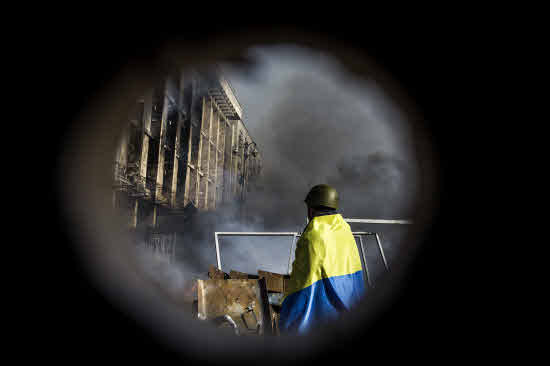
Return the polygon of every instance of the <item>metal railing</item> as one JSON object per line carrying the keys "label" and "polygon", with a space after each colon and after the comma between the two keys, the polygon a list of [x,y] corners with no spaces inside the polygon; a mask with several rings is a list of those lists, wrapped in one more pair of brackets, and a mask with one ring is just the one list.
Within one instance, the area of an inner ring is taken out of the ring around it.
{"label": "metal railing", "polygon": [[[219,236],[292,236],[289,259],[287,270],[287,274],[290,274],[290,265],[294,246],[297,238],[301,236],[299,233],[295,232],[215,232],[215,240],[217,264],[219,270],[222,270],[221,263],[221,259],[219,241]],[[363,236],[371,235],[375,236],[386,270],[389,271],[389,268],[378,233],[368,232],[352,232],[354,238],[359,238],[360,250],[365,268],[365,273],[368,286],[373,286],[371,276],[369,273],[366,256],[366,250],[363,241]]]}
{"label": "metal railing", "polygon": [[[379,224],[399,224],[406,225],[413,224],[413,220],[409,220],[377,219],[361,219],[343,218],[348,223],[356,223]],[[368,235],[374,235],[381,254],[382,259],[386,270],[390,271],[388,263],[385,255],[383,250],[379,234],[373,232]],[[366,259],[365,262],[366,264]]]}
{"label": "metal railing", "polygon": [[[214,232],[215,236],[216,256],[218,269],[222,271],[219,241],[219,236],[292,236],[288,266],[287,270],[287,274],[290,274],[290,265],[293,249],[297,238],[302,235],[297,232]],[[360,251],[365,268],[365,276],[368,285],[373,287],[371,276],[368,269],[365,246],[363,242],[363,236],[374,236],[384,264],[385,269],[389,272],[390,270],[384,251],[379,234],[374,232],[360,231],[354,232],[352,231],[354,238],[359,238]],[[353,219],[345,218],[344,220],[349,223],[391,224],[412,224],[412,220],[397,220],[375,219]]]}
{"label": "metal railing", "polygon": [[345,218],[344,220],[349,223],[360,223],[381,224],[411,224],[414,223],[410,220],[400,220],[380,219],[357,219]]}
{"label": "metal railing", "polygon": [[215,232],[215,240],[217,261],[217,265],[219,270],[221,270],[221,262],[219,246],[219,236],[292,236],[293,240],[291,246],[291,251],[296,238],[296,237],[300,235],[296,232]]}

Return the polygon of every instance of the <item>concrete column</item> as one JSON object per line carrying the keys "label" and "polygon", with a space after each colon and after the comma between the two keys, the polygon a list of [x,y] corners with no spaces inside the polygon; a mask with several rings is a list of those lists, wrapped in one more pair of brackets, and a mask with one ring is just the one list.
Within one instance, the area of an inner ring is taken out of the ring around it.
{"label": "concrete column", "polygon": [[209,113],[208,138],[208,155],[206,171],[207,177],[207,181],[205,195],[205,209],[212,209],[212,202],[211,198],[212,194],[212,190],[216,190],[213,184],[212,185],[213,180],[212,167],[214,157],[212,153],[212,146],[214,137],[215,119],[214,106],[212,97],[210,97],[209,109]]}
{"label": "concrete column", "polygon": [[209,170],[209,187],[208,204],[210,209],[214,209],[215,207],[216,178],[217,158],[217,136],[217,121],[219,117],[218,113],[214,113],[211,123],[210,130],[210,143]]}
{"label": "concrete column", "polygon": [[243,151],[243,168],[242,172],[243,176],[243,183],[241,188],[243,192],[244,197],[246,200],[246,192],[248,185],[248,178],[250,174],[250,164],[251,158],[249,154],[251,150],[250,145],[252,142],[249,138],[247,134],[244,135],[244,140],[245,148]]}
{"label": "concrete column", "polygon": [[198,172],[200,161],[200,126],[202,119],[202,114],[203,110],[202,105],[202,94],[200,88],[200,81],[195,74],[189,74],[189,80],[192,90],[189,121],[190,119],[189,130],[188,151],[186,169],[187,169],[184,198],[185,206],[191,202],[198,208],[198,181],[199,177]]}
{"label": "concrete column", "polygon": [[249,160],[246,155],[247,155],[247,150],[250,148],[246,146],[249,142],[246,135],[244,135],[243,142],[245,147],[243,148],[242,157],[242,171],[243,181],[241,187],[241,193],[245,198],[246,196],[246,190],[248,171],[247,167],[248,165]]}
{"label": "concrete column", "polygon": [[217,202],[222,203],[223,201],[225,178],[226,176],[224,171],[225,169],[225,145],[226,139],[225,135],[226,131],[226,121],[223,115],[219,122],[218,137],[219,150],[218,155],[217,182]]}
{"label": "concrete column", "polygon": [[202,198],[201,191],[204,192],[204,184],[203,180],[204,176],[202,173],[202,160],[203,152],[204,138],[203,127],[207,117],[206,110],[206,101],[204,97],[202,99],[202,115],[198,131],[199,135],[199,141],[197,162],[196,166],[197,174],[197,207],[200,209],[204,207]]}
{"label": "concrete column", "polygon": [[169,101],[167,96],[168,84],[166,80],[165,85],[163,103],[163,108],[162,112],[159,139],[159,146],[156,183],[156,189],[155,200],[164,198],[162,193],[162,189],[164,176],[164,172],[165,150],[167,122],[168,110]]}
{"label": "concrete column", "polygon": [[180,157],[183,152],[179,150],[181,138],[181,129],[183,125],[183,114],[181,113],[181,109],[183,105],[184,78],[183,72],[181,73],[180,78],[178,93],[179,97],[177,101],[178,114],[178,118],[176,134],[174,147],[173,170],[171,186],[171,194],[170,201],[173,208],[176,204],[176,194],[178,182],[178,174]]}
{"label": "concrete column", "polygon": [[232,156],[232,131],[231,124],[226,120],[225,131],[224,154],[224,174],[223,201],[229,201],[231,196],[231,178]]}
{"label": "concrete column", "polygon": [[145,95],[144,102],[144,110],[143,131],[143,135],[141,155],[140,162],[140,180],[142,180],[145,189],[145,181],[147,173],[147,161],[149,150],[149,141],[151,133],[151,126],[152,104],[152,91],[150,91]]}
{"label": "concrete column", "polygon": [[[239,194],[238,199],[240,199],[242,194],[242,190],[244,183],[244,163],[245,165],[244,157],[244,153],[246,142],[246,137],[243,132],[242,135],[242,147],[239,143],[239,161],[241,168],[237,173],[237,188],[238,186],[237,193]],[[239,128],[239,136],[241,136],[242,128]],[[241,183],[241,176],[243,176],[243,180]]]}
{"label": "concrete column", "polygon": [[190,123],[189,129],[187,149],[188,158],[187,159],[185,168],[186,170],[185,186],[184,193],[184,205],[187,205],[192,198],[190,196],[190,191],[191,173],[192,171],[190,166],[192,150],[192,144],[193,138],[192,140],[193,133],[197,133],[194,131],[194,127],[192,123]]}
{"label": "concrete column", "polygon": [[203,178],[204,180],[204,209],[208,210],[210,206],[209,203],[209,194],[210,184],[209,180],[211,179],[210,175],[211,153],[211,142],[213,122],[214,112],[211,97],[208,103],[206,103],[208,123],[206,131],[206,137],[204,137],[206,145],[206,151],[207,156],[205,158],[206,166],[200,166],[204,174]]}
{"label": "concrete column", "polygon": [[207,210],[209,206],[208,194],[210,189],[208,180],[210,174],[209,169],[210,171],[211,149],[211,143],[213,112],[212,102],[204,96],[203,101],[203,108],[199,147],[199,164],[200,162],[199,171],[200,180],[199,189],[200,192],[199,197],[199,208]]}
{"label": "concrete column", "polygon": [[232,129],[233,134],[232,155],[233,159],[232,172],[232,191],[233,195],[236,195],[238,186],[237,176],[238,172],[238,157],[239,159],[238,153],[233,153],[234,149],[238,148],[238,132],[237,123],[235,122]]}
{"label": "concrete column", "polygon": [[191,174],[194,174],[196,179],[196,169],[191,169],[190,165],[193,161],[193,157],[194,151],[192,147],[194,139],[194,134],[198,133],[197,132],[197,128],[194,124],[192,119],[190,119],[188,128],[189,128],[187,148],[186,171],[185,185],[184,198],[184,205],[186,205],[191,201],[196,202],[196,197],[191,197],[190,187],[191,183],[195,181],[195,179],[191,177]]}
{"label": "concrete column", "polygon": [[[143,126],[142,137],[141,152],[139,166],[139,173],[138,188],[146,192],[147,159],[149,151],[149,142],[151,131],[151,125],[152,103],[153,91],[149,90],[144,97],[144,106],[142,126]],[[139,200],[136,198],[130,219],[131,227],[136,228],[139,214]]]}
{"label": "concrete column", "polygon": [[[215,190],[212,200],[214,209],[216,207],[217,203],[227,199],[228,195],[230,192],[230,182],[231,160],[232,151],[230,146],[232,137],[230,133],[230,124],[219,107],[214,100],[213,105],[217,112],[214,125],[215,129],[212,136],[213,142],[215,146],[214,150],[216,155],[211,160],[210,165],[211,176]],[[226,152],[226,144],[228,150]]]}
{"label": "concrete column", "polygon": [[195,177],[194,186],[195,194],[194,201],[198,209],[200,206],[200,189],[201,179],[202,177],[200,173],[200,170],[197,168],[194,173]]}
{"label": "concrete column", "polygon": [[214,125],[215,131],[213,131],[214,149],[215,156],[214,163],[215,164],[214,171],[214,175],[212,179],[213,183],[213,189],[214,191],[212,195],[213,197],[212,202],[212,206],[215,210],[216,205],[218,190],[218,155],[219,157],[218,149],[220,145],[219,136],[220,123],[222,122],[219,111],[216,115],[216,122]]}

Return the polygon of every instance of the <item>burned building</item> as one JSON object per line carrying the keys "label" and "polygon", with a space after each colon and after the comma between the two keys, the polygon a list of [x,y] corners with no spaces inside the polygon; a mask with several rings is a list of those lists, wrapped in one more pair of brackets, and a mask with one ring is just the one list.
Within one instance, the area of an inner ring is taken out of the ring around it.
{"label": "burned building", "polygon": [[261,172],[262,163],[258,147],[248,132],[243,120],[243,110],[230,83],[217,68],[208,72],[194,70],[182,72],[166,77],[158,86],[144,93],[131,108],[124,131],[118,138],[114,161],[114,176],[113,205],[127,213],[129,228],[148,227],[154,229],[158,227],[158,217],[165,215],[177,215],[185,212],[213,210],[227,202],[246,199],[246,189]]}

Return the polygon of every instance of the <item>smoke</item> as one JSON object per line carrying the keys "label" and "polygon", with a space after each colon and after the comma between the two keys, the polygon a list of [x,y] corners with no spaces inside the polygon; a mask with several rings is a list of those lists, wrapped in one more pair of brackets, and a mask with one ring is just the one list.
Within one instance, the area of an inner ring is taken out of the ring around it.
{"label": "smoke", "polygon": [[[351,79],[336,61],[325,55],[292,47],[253,48],[250,53],[255,60],[254,71],[245,73],[228,65],[223,66],[246,112],[245,124],[253,138],[258,144],[263,160],[263,172],[257,181],[252,182],[243,207],[236,202],[228,203],[214,211],[196,214],[188,221],[158,221],[165,231],[177,231],[182,233],[177,249],[176,262],[170,264],[190,278],[192,273],[206,274],[209,266],[216,263],[214,231],[280,231],[301,232],[305,224],[306,211],[303,199],[312,186],[321,183],[332,184],[340,194],[340,211],[344,217],[367,218],[410,218],[413,213],[417,187],[416,164],[406,118],[373,81]],[[262,269],[282,273],[287,273],[291,242],[289,237],[266,238],[260,237],[220,237],[221,268],[228,273],[232,269],[253,274]],[[351,224],[354,230],[379,232],[390,265],[400,252],[402,245],[410,245],[405,227]],[[378,278],[383,272],[381,256],[375,242],[366,238],[367,259],[371,272]],[[165,278],[168,288],[172,286],[168,274],[172,273],[178,278],[178,272],[168,271],[162,266],[148,266],[159,280]]]}
{"label": "smoke", "polygon": [[[413,144],[406,117],[373,81],[352,79],[336,60],[314,51],[292,47],[272,47],[250,50],[258,65],[253,78],[233,71],[228,65],[229,76],[246,111],[246,124],[253,138],[257,141],[264,160],[263,175],[247,197],[246,212],[253,217],[260,218],[261,225],[255,230],[284,231],[301,231],[305,222],[306,211],[303,199],[313,185],[324,183],[332,184],[340,193],[340,211],[344,217],[367,218],[412,218],[418,186],[417,169]],[[367,230],[380,232],[389,262],[395,258],[405,240],[406,227],[352,224],[354,230]],[[371,250],[369,256],[373,267],[379,267],[382,259],[377,251]]]}
{"label": "smoke", "polygon": [[180,304],[193,302],[192,279],[202,278],[200,274],[192,272],[172,261],[169,257],[153,252],[148,248],[143,245],[138,245],[136,249],[137,268],[139,268],[146,280],[152,283],[162,292],[174,302]]}
{"label": "smoke", "polygon": [[414,167],[405,160],[401,160],[386,152],[376,151],[365,157],[355,155],[341,160],[336,166],[335,174],[329,177],[327,181],[332,185],[344,187],[345,194],[354,199],[343,202],[342,210],[349,217],[391,218],[396,217],[410,217],[416,190],[416,185]]}

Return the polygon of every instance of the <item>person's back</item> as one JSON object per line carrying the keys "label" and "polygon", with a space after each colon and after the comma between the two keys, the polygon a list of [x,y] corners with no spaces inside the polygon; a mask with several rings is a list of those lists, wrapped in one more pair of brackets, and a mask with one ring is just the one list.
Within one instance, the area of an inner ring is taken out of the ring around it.
{"label": "person's back", "polygon": [[339,214],[333,209],[322,213],[316,212],[307,226],[297,243],[290,281],[283,300],[279,325],[281,332],[292,333],[303,333],[330,320],[335,319],[343,312],[348,311],[364,296],[365,289],[360,258],[354,237],[349,226]]}

